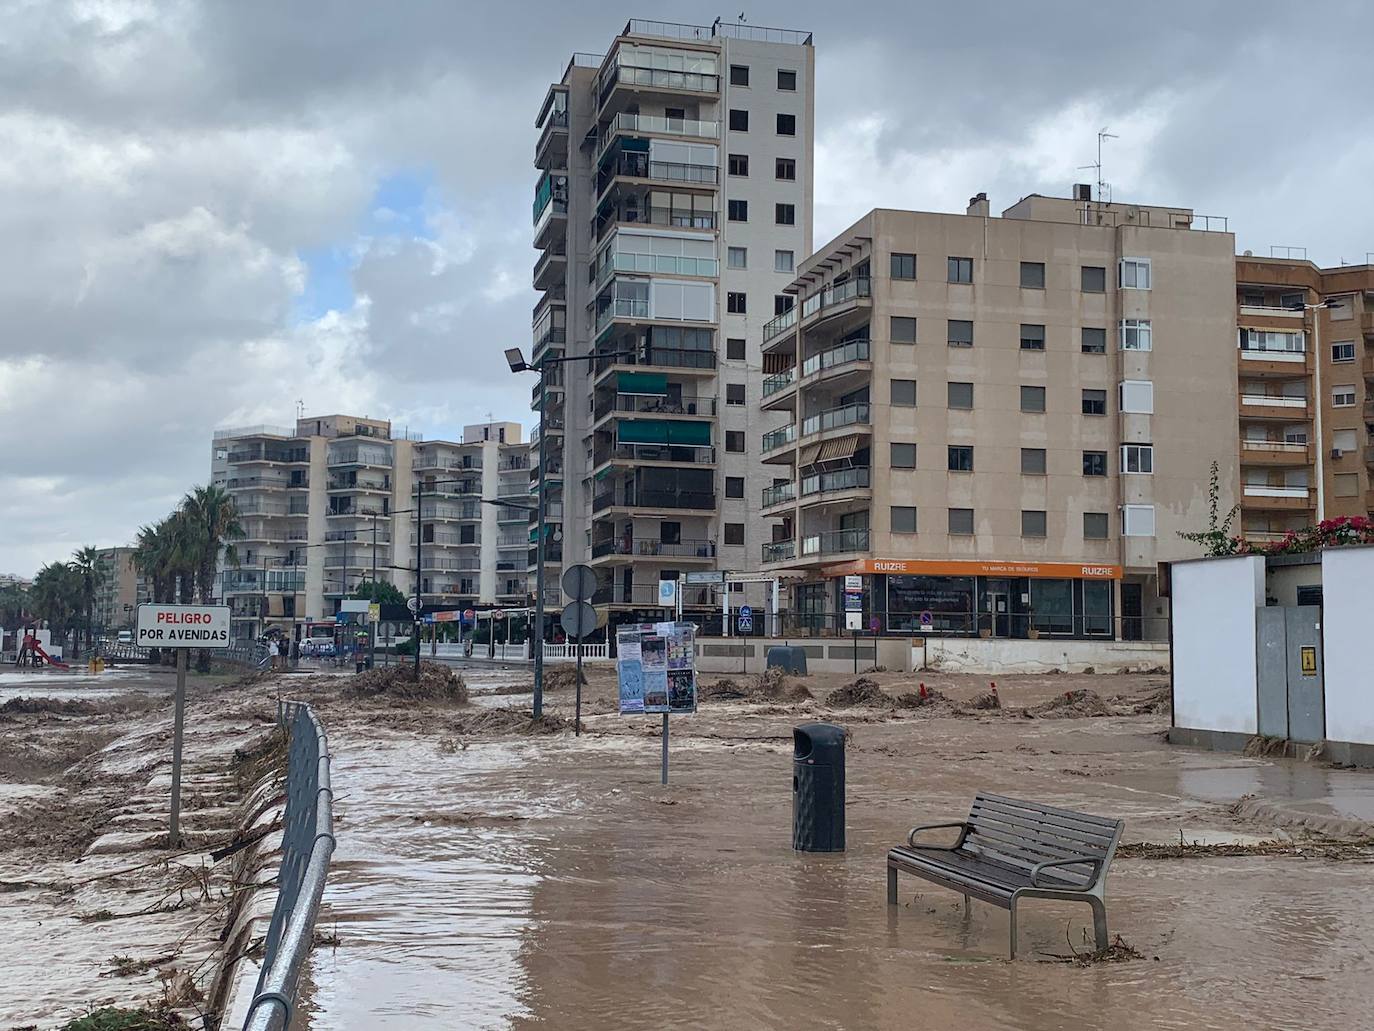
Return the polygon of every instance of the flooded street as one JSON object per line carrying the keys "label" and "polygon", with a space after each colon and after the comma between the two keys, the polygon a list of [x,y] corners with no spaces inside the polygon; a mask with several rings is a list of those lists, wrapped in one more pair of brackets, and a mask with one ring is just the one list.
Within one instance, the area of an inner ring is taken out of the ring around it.
{"label": "flooded street", "polygon": [[[966,919],[958,894],[903,877],[900,907],[886,906],[884,854],[917,823],[963,818],[975,791],[995,791],[1127,820],[1124,842],[1257,841],[1288,833],[1230,810],[1248,792],[1286,811],[1349,828],[1370,817],[1370,773],[1173,749],[1157,740],[1167,715],[1029,721],[1006,715],[929,719],[801,705],[704,704],[701,714],[673,718],[671,784],[659,786],[657,725],[647,718],[614,715],[607,694],[592,687],[585,734],[454,738],[443,715],[381,730],[363,718],[333,717],[339,844],[319,930],[339,939],[312,954],[302,1006],[311,1028],[458,1028],[657,1029],[665,1027],[862,1029],[950,1025],[973,1028],[1295,1028],[1364,1026],[1374,995],[1374,901],[1369,850],[1342,860],[1297,854],[1165,859],[1117,858],[1108,881],[1109,925],[1145,958],[1082,968],[1055,959],[1089,949],[1087,907],[1033,900],[1021,908],[1020,959],[1006,962],[1006,911],[976,903]],[[806,856],[791,851],[791,726],[819,717],[848,726],[848,852]],[[473,688],[512,683],[509,674],[468,671]],[[570,716],[571,692],[551,696],[551,709]],[[483,706],[527,701],[512,695],[475,698]],[[1027,677],[1027,700],[1049,696]],[[1016,704],[1017,685],[1004,684],[1006,704]],[[1097,678],[1113,691],[1130,678]]]}

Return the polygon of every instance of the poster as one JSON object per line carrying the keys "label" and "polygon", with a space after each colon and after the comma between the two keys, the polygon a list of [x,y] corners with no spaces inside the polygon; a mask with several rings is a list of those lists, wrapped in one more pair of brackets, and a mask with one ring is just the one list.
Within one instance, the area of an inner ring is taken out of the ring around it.
{"label": "poster", "polygon": [[641,636],[640,645],[643,676],[643,711],[650,713],[666,712],[668,708],[667,677],[668,668],[667,663],[668,638],[655,633]]}
{"label": "poster", "polygon": [[644,712],[644,695],[639,628],[621,629],[617,635],[617,666],[619,686],[619,707],[622,714]]}
{"label": "poster", "polygon": [[690,623],[658,623],[622,627],[617,634],[620,713],[696,712],[695,629]]}

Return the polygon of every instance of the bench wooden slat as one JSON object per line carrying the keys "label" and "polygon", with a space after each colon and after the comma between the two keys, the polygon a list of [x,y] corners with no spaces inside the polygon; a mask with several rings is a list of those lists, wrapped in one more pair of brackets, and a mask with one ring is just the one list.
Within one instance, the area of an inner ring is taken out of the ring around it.
{"label": "bench wooden slat", "polygon": [[1022,824],[1012,825],[996,814],[974,814],[969,821],[970,833],[989,833],[1033,847],[1043,846],[1068,852],[1074,855],[1089,855],[1100,859],[1110,845],[1110,839],[1103,841],[1094,840],[1088,841],[1065,834],[1058,828],[1047,827],[1029,828]]}
{"label": "bench wooden slat", "polygon": [[980,793],[975,796],[975,806],[980,802],[1000,805],[1019,810],[1064,818],[1079,824],[1094,825],[1109,833],[1113,832],[1120,821],[1109,818],[1054,807],[1037,803],[989,793]]}
{"label": "bench wooden slat", "polygon": [[1032,816],[1020,811],[1009,811],[1003,807],[984,805],[975,802],[970,814],[969,822],[976,824],[980,817],[984,816],[1032,833],[1052,833],[1067,840],[1106,847],[1114,837],[1115,829],[1104,832],[1095,827],[1087,828],[1072,823],[1054,815]]}
{"label": "bench wooden slat", "polygon": [[1042,844],[1026,844],[1017,839],[1009,839],[986,828],[980,828],[978,833],[972,834],[966,839],[965,846],[979,849],[1015,860],[1015,865],[1030,867],[1039,863],[1066,860],[1077,860],[1086,865],[1094,859],[1104,858],[1097,856],[1086,856],[1080,851],[1061,849]]}
{"label": "bench wooden slat", "polygon": [[[994,888],[1001,894],[1010,894],[1013,890],[1031,886],[1029,869],[1010,868],[992,858],[971,852],[945,852],[937,849],[905,848],[892,849],[904,862],[914,866],[944,870],[955,878]],[[1060,886],[1071,889],[1080,886],[1075,881],[1061,876],[1057,868],[1041,876],[1046,886]]]}

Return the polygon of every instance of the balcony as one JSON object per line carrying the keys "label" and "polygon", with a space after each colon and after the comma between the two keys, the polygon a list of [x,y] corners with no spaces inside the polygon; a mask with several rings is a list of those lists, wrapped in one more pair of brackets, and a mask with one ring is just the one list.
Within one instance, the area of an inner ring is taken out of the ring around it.
{"label": "balcony", "polygon": [[1366,446],[1364,449],[1364,463],[1369,467],[1374,468],[1374,446]]}
{"label": "balcony", "polygon": [[717,399],[713,397],[684,397],[676,401],[669,401],[666,396],[630,394],[618,394],[598,400],[594,408],[594,421],[598,421],[613,413],[644,414],[695,417],[714,417],[717,413]]}
{"label": "balcony", "polygon": [[714,540],[700,539],[686,539],[673,542],[665,542],[656,538],[639,538],[617,537],[594,542],[591,549],[592,560],[610,557],[619,557],[625,559],[648,558],[659,559],[664,558],[714,560],[716,554],[716,544]]}
{"label": "balcony", "polygon": [[608,463],[625,464],[639,463],[663,465],[685,464],[690,465],[714,465],[716,461],[716,449],[712,447],[698,447],[663,445],[597,445],[593,457],[593,469]]}
{"label": "balcony", "polygon": [[719,180],[719,169],[716,165],[695,164],[676,162],[654,161],[647,152],[621,152],[603,163],[598,172],[596,182],[596,193],[599,198],[616,178],[643,179],[680,186],[715,188]]}
{"label": "balcony", "polygon": [[560,244],[543,252],[537,260],[532,270],[532,281],[534,289],[542,291],[563,280],[567,265],[567,255],[566,244]]}
{"label": "balcony", "polygon": [[840,309],[853,308],[859,300],[868,298],[871,294],[869,277],[856,277],[823,288],[807,296],[801,303],[801,317],[804,321],[819,313],[830,314],[837,314]]}
{"label": "balcony", "polygon": [[[369,528],[354,530],[331,530],[326,532],[325,539],[328,543],[341,542],[356,542],[369,547],[374,541],[373,531]],[[391,543],[392,537],[389,529],[379,525],[375,534],[375,542],[379,545]]]}
{"label": "balcony", "polygon": [[480,521],[481,516],[479,506],[474,504],[455,507],[436,505],[422,505],[420,513],[420,517],[425,520],[444,521]]}
{"label": "balcony", "polygon": [[1243,484],[1242,507],[1246,509],[1291,511],[1296,510],[1309,510],[1315,507],[1314,491],[1311,487],[1301,486],[1275,486],[1251,484]]}
{"label": "balcony", "polygon": [[801,553],[804,557],[833,555],[868,551],[870,536],[869,528],[828,531],[803,537],[801,544]]}
{"label": "balcony", "polygon": [[717,94],[720,90],[719,76],[715,74],[692,71],[644,67],[620,63],[624,54],[618,51],[613,58],[613,62],[600,73],[595,84],[598,108],[604,106],[613,92],[622,87],[659,92],[699,94]]}
{"label": "balcony", "polygon": [[714,513],[716,506],[716,497],[713,492],[679,490],[668,488],[641,487],[633,490],[622,487],[614,487],[599,494],[593,499],[593,512],[599,512],[612,508],[633,508]]}
{"label": "balcony", "polygon": [[[556,436],[562,437],[565,428],[563,419],[559,418],[548,418],[544,420],[544,434],[551,437]],[[536,426],[531,432],[531,445],[538,444],[541,434],[540,427]]]}
{"label": "balcony", "polygon": [[795,560],[796,555],[796,542],[792,540],[782,540],[763,544],[761,557],[764,564]]}
{"label": "balcony", "polygon": [[598,382],[614,371],[628,369],[654,370],[661,369],[696,371],[706,374],[712,373],[717,368],[717,354],[712,350],[661,348],[637,348],[632,354],[620,353],[616,356],[600,355],[595,364],[595,378]]}
{"label": "balcony", "polygon": [[865,490],[871,486],[870,479],[871,470],[867,467],[853,467],[830,472],[817,473],[802,478],[800,492],[803,499],[831,494],[846,493]]}
{"label": "balcony", "polygon": [[617,206],[604,201],[592,225],[594,238],[600,242],[609,227],[621,224],[644,225],[705,230],[714,230],[718,224],[715,212],[689,208],[669,207],[623,204]]}
{"label": "balcony", "polygon": [[355,504],[332,504],[326,513],[326,517],[374,518],[389,518],[391,513],[379,506]]}
{"label": "balcony", "polygon": [[1307,443],[1247,439],[1241,441],[1241,451],[1240,458],[1242,465],[1291,466],[1304,466],[1312,463],[1313,457],[1311,446]]}
{"label": "balcony", "polygon": [[[550,109],[541,126],[541,134],[535,150],[535,167],[547,169],[566,168],[568,152],[569,124],[568,110],[555,107]],[[561,95],[566,103],[566,91],[561,91]]]}
{"label": "balcony", "polygon": [[718,260],[714,258],[668,255],[659,255],[609,249],[602,252],[596,271],[596,284],[599,289],[612,274],[623,273],[646,275],[655,274],[691,277],[716,277],[719,271]]}
{"label": "balcony", "polygon": [[1311,370],[1311,363],[1308,352],[1276,349],[1242,348],[1239,352],[1240,375],[1247,377],[1282,378],[1294,378],[1308,375]]}
{"label": "balcony", "polygon": [[805,437],[855,425],[867,425],[870,421],[870,406],[868,402],[858,402],[830,409],[804,419],[802,423],[801,436]]}
{"label": "balcony", "polygon": [[1362,335],[1368,340],[1374,339],[1374,311],[1364,311],[1360,317],[1360,323]]}
{"label": "balcony", "polygon": [[1306,397],[1297,397],[1263,394],[1241,394],[1241,416],[1247,418],[1269,418],[1295,422],[1304,421],[1307,417],[1308,403]]}
{"label": "balcony", "polygon": [[390,494],[392,489],[390,481],[383,479],[374,479],[363,477],[330,477],[327,483],[327,492],[368,492]]}
{"label": "balcony", "polygon": [[596,149],[598,161],[609,145],[621,134],[649,134],[710,140],[718,140],[720,133],[720,122],[713,120],[703,120],[628,113],[619,113],[608,123],[599,136]]}
{"label": "balcony", "polygon": [[305,447],[285,449],[258,446],[242,448],[230,451],[227,456],[227,463],[234,464],[309,464],[309,449]]}
{"label": "balcony", "polygon": [[421,569],[425,571],[480,571],[481,565],[479,559],[469,558],[454,559],[446,558],[437,558],[422,552]]}
{"label": "balcony", "polygon": [[767,344],[790,329],[796,326],[799,314],[796,305],[765,323],[763,331],[763,341]]}
{"label": "balcony", "polygon": [[367,447],[349,447],[329,450],[326,463],[331,467],[346,466],[361,466],[388,469],[393,465],[390,451],[386,449]]}
{"label": "balcony", "polygon": [[286,505],[260,501],[243,501],[235,498],[235,510],[241,516],[259,515],[264,516],[284,516],[289,513]]}
{"label": "balcony", "polygon": [[786,482],[767,487],[762,489],[761,496],[761,508],[767,509],[794,502],[797,496],[797,485],[793,482]]}
{"label": "balcony", "polygon": [[286,490],[290,485],[289,479],[280,477],[247,476],[249,477],[233,477],[226,480],[224,486],[228,491],[271,491]]}
{"label": "balcony", "polygon": [[525,549],[529,542],[527,536],[523,535],[505,535],[498,537],[497,546],[498,550],[519,549]]}
{"label": "balcony", "polygon": [[468,539],[459,533],[444,533],[440,532],[430,535],[429,539],[422,540],[421,544],[425,546],[462,547],[479,547],[481,543],[480,535],[474,534]]}
{"label": "balcony", "polygon": [[797,436],[797,429],[795,424],[789,424],[764,434],[761,438],[761,451],[765,454],[779,450],[795,443]]}
{"label": "balcony", "polygon": [[782,372],[771,375],[764,379],[762,385],[762,396],[765,400],[795,384],[797,380],[797,370],[795,366]]}
{"label": "balcony", "polygon": [[866,339],[853,339],[845,342],[807,358],[802,364],[801,375],[803,380],[820,376],[833,370],[866,364],[870,362],[870,341]]}
{"label": "balcony", "polygon": [[547,329],[534,339],[532,347],[532,361],[537,361],[547,347],[565,347],[567,336],[565,326],[555,326]]}
{"label": "balcony", "polygon": [[1374,350],[1369,353],[1365,353],[1361,364],[1363,377],[1367,379],[1374,379]]}
{"label": "balcony", "polygon": [[648,298],[612,298],[606,305],[598,310],[596,318],[596,333],[600,334],[606,327],[616,320],[647,321],[650,317],[650,307]]}

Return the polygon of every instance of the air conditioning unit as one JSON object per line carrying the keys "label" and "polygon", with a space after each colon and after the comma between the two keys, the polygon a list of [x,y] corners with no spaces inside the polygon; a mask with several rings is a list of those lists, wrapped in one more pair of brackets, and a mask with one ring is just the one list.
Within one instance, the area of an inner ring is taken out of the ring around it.
{"label": "air conditioning unit", "polygon": [[1080,183],[1073,186],[1073,200],[1080,202],[1091,201],[1091,185]]}
{"label": "air conditioning unit", "polygon": [[1343,455],[1342,449],[1338,448],[1333,448],[1330,453],[1331,459],[1340,459]]}

